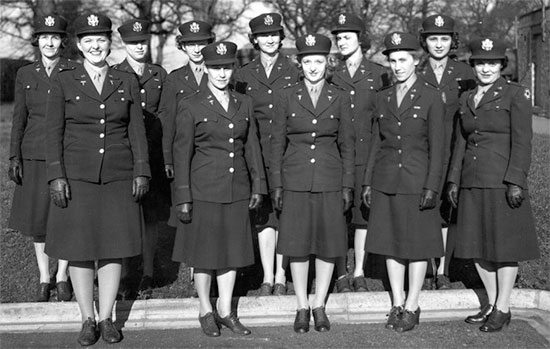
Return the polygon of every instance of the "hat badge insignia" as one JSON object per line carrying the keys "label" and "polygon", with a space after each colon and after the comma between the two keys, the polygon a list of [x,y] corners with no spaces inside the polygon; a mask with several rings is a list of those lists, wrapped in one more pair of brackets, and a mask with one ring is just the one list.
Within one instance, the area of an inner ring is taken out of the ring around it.
{"label": "hat badge insignia", "polygon": [[87,21],[88,25],[93,26],[98,26],[99,22],[99,20],[97,16],[92,14],[93,15],[91,15],[87,17]]}
{"label": "hat badge insignia", "polygon": [[486,51],[491,51],[493,47],[493,41],[489,39],[486,39],[481,42],[481,48]]}
{"label": "hat badge insignia", "polygon": [[140,32],[142,31],[142,27],[141,23],[137,22],[136,21],[133,25],[133,28],[132,28],[134,32]]}
{"label": "hat badge insignia", "polygon": [[227,48],[225,44],[221,43],[216,47],[216,53],[219,55],[225,55],[227,52]]}
{"label": "hat badge insignia", "polygon": [[400,34],[396,33],[394,33],[391,37],[391,43],[394,45],[400,45],[402,40]]}
{"label": "hat badge insignia", "polygon": [[266,26],[270,26],[273,25],[274,21],[272,16],[270,15],[266,15],[264,18],[264,23]]}
{"label": "hat badge insignia", "polygon": [[442,27],[444,24],[444,20],[441,16],[437,16],[435,19],[435,20],[434,24],[438,27]]}
{"label": "hat badge insignia", "polygon": [[55,21],[54,17],[50,16],[49,16],[45,18],[45,25],[50,27],[55,25]]}
{"label": "hat badge insignia", "polygon": [[346,16],[344,14],[340,14],[339,18],[338,19],[338,23],[341,25],[345,24],[346,20]]}
{"label": "hat badge insignia", "polygon": [[314,36],[310,34],[305,38],[305,44],[308,46],[314,46],[316,44],[316,40]]}
{"label": "hat badge insignia", "polygon": [[200,31],[200,27],[198,23],[194,22],[190,25],[190,27],[189,28],[192,33],[198,33]]}

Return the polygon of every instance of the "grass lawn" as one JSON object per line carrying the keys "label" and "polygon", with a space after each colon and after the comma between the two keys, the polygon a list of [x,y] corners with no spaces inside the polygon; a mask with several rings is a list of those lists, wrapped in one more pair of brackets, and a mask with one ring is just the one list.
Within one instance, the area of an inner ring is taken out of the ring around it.
{"label": "grass lawn", "polygon": [[[19,232],[7,229],[14,184],[7,178],[9,144],[12,108],[12,104],[1,104],[0,109],[0,222],[1,226],[0,243],[0,302],[32,302],[39,281],[32,240],[23,236]],[[549,136],[535,135],[533,141],[533,158],[529,180],[531,200],[535,217],[541,255],[540,259],[521,263],[517,287],[550,290],[550,224],[550,140]],[[159,244],[155,261],[156,287],[153,294],[153,298],[179,298],[192,296],[193,288],[190,278],[189,269],[171,261],[171,254],[175,231],[163,222],[159,222]],[[236,295],[253,295],[261,282],[261,269],[257,264],[239,271],[236,288]],[[139,275],[136,270],[134,281],[139,283]],[[56,265],[51,263],[52,275]],[[380,288],[381,282],[375,284]],[[367,269],[367,276],[371,272]],[[348,256],[352,254],[351,249]]]}

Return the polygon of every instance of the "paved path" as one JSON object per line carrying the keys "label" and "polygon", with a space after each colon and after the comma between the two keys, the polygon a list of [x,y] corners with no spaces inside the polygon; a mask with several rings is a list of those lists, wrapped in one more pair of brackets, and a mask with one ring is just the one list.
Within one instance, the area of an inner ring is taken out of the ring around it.
{"label": "paved path", "polygon": [[546,135],[550,135],[550,119],[536,116],[533,116],[533,129],[534,133]]}

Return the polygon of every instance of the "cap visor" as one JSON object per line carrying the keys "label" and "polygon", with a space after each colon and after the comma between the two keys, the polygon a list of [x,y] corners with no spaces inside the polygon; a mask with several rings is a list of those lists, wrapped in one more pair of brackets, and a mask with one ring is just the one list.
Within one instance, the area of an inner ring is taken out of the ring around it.
{"label": "cap visor", "polygon": [[208,66],[217,65],[223,65],[232,64],[236,62],[236,59],[222,58],[221,59],[205,60],[205,65],[210,65]]}
{"label": "cap visor", "polygon": [[283,30],[283,27],[281,26],[274,26],[274,27],[258,29],[252,32],[253,36],[255,34],[268,33],[277,32]]}

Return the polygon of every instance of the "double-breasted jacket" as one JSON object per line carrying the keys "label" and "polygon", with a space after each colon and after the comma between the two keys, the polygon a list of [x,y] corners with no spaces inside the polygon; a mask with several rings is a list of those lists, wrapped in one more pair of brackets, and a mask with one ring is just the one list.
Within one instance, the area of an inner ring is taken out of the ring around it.
{"label": "double-breasted jacket", "polygon": [[52,71],[50,76],[47,75],[45,68],[40,59],[19,69],[16,76],[15,89],[15,95],[12,127],[11,131],[10,152],[9,157],[31,160],[46,160],[45,147],[45,116],[46,110],[45,106],[47,102],[50,89],[51,80],[57,76],[58,72],[67,69],[74,69],[77,65],[77,63],[61,58]]}
{"label": "double-breasted jacket", "polygon": [[95,183],[106,183],[114,181],[130,179],[137,176],[151,176],[148,161],[148,153],[138,81],[133,75],[110,68],[107,72],[101,94],[99,94],[83,65],[78,65],[75,69],[61,71],[52,82],[46,115],[47,130],[46,141],[46,156],[48,180],[64,177],[70,179]]}
{"label": "double-breasted jacket", "polygon": [[302,81],[290,87],[283,89],[276,105],[272,131],[271,160],[270,170],[272,174],[273,188],[284,188],[284,190],[318,192],[340,191],[344,187],[353,189],[355,168],[354,149],[355,141],[349,97],[347,93],[325,82],[319,96],[316,107],[314,107],[304,82]]}
{"label": "double-breasted jacket", "polygon": [[267,194],[265,174],[251,98],[235,92],[230,92],[228,112],[224,109],[208,88],[181,101],[178,104],[178,113],[174,143],[175,197],[174,204],[190,203],[194,200],[222,203],[230,203],[250,198],[251,193]]}
{"label": "double-breasted jacket", "polygon": [[379,191],[389,194],[421,194],[424,188],[439,192],[442,178],[444,149],[444,130],[443,121],[444,105],[438,92],[417,79],[405,95],[399,109],[397,105],[396,88],[392,87],[383,90],[377,94],[375,116],[371,147],[363,184],[370,186]]}
{"label": "double-breasted jacket", "polygon": [[527,177],[530,165],[531,155],[532,123],[532,111],[530,90],[516,83],[499,78],[485,93],[476,107],[473,100],[476,90],[472,90],[462,95],[460,102],[459,126],[456,131],[457,139],[454,149],[448,181],[458,184],[463,188],[506,188],[506,184],[515,184],[527,189]]}

